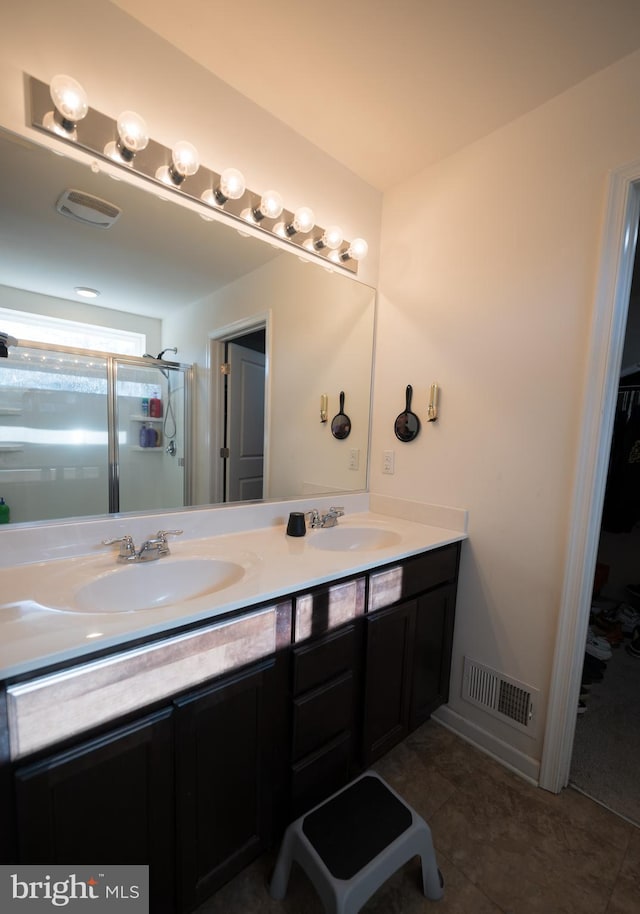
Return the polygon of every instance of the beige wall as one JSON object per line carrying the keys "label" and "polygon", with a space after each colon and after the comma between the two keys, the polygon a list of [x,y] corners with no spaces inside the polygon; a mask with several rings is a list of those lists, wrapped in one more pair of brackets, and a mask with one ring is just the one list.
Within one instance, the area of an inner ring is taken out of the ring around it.
{"label": "beige wall", "polygon": [[[468,508],[471,538],[463,550],[450,709],[531,759],[539,761],[563,577],[574,472],[608,171],[640,156],[640,54],[636,53],[540,108],[401,185],[385,196],[379,301],[378,351],[376,355],[371,487],[374,492]],[[459,697],[465,655],[542,691],[536,740],[488,716]],[[401,406],[405,383],[414,384],[414,410],[425,418],[427,389],[434,380],[442,386],[441,419],[424,427],[416,442],[402,446],[393,437],[393,420]],[[395,476],[381,475],[382,451],[396,449]]]}
{"label": "beige wall", "polygon": [[[279,257],[172,318],[165,319],[165,337],[177,345],[181,358],[197,365],[198,440],[205,440],[209,406],[208,346],[210,338],[237,321],[261,319],[268,309],[271,338],[269,372],[270,426],[268,432],[269,474],[265,481],[269,498],[300,496],[318,491],[362,490],[366,488],[366,457],[368,448],[375,291],[342,275],[330,273],[323,267],[286,256]],[[202,447],[196,451],[196,504],[209,501],[209,463]],[[339,411],[339,390],[345,390],[345,410],[352,422],[352,432],[346,440],[333,439],[330,428],[331,420]],[[328,423],[320,423],[320,395],[329,395]],[[355,448],[360,452],[359,471],[349,469],[349,451]]]}

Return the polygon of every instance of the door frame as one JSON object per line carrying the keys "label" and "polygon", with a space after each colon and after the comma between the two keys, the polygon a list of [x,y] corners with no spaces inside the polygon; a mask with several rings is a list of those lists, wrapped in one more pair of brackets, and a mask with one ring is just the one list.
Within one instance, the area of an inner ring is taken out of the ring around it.
{"label": "door frame", "polygon": [[210,397],[209,425],[210,431],[210,504],[223,504],[225,498],[222,466],[219,454],[224,442],[224,382],[219,367],[224,362],[225,346],[226,342],[258,330],[265,330],[265,400],[264,425],[263,499],[269,498],[270,463],[269,458],[269,447],[271,420],[271,381],[272,313],[270,309],[264,312],[243,318],[209,332],[209,351]]}
{"label": "door frame", "polygon": [[609,174],[596,294],[592,321],[572,504],[568,545],[551,680],[544,742],[539,777],[539,786],[557,793],[568,784],[584,655],[611,445],[640,215],[640,159]]}

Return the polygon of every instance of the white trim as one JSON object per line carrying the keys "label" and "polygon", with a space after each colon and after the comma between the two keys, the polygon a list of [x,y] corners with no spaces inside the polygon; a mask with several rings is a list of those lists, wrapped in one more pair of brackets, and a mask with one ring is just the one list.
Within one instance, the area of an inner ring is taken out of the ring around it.
{"label": "white trim", "polygon": [[622,357],[640,211],[640,160],[610,174],[599,273],[591,335],[567,556],[549,697],[548,711],[540,770],[540,786],[557,794],[568,782],[585,645],[599,538],[616,400]]}
{"label": "white trim", "polygon": [[521,752],[492,734],[453,711],[447,704],[437,709],[432,715],[432,719],[494,759],[510,770],[524,778],[534,786],[538,786],[539,763],[536,759]]}

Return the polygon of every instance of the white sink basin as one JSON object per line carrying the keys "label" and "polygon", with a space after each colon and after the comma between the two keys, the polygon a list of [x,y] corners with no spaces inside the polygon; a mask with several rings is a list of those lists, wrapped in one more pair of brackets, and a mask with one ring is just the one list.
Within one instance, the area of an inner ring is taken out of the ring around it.
{"label": "white sink basin", "polygon": [[239,581],[245,575],[245,567],[232,561],[210,558],[190,558],[180,559],[165,558],[154,561],[124,565],[117,565],[81,584],[71,582],[66,592],[58,593],[58,598],[51,601],[44,597],[43,602],[63,610],[84,613],[112,613],[131,612],[180,603],[221,590]]}
{"label": "white sink basin", "polygon": [[309,543],[313,548],[332,551],[366,551],[382,549],[398,544],[401,539],[400,535],[393,531],[382,528],[372,527],[359,527],[337,526],[332,528],[316,530],[310,538]]}

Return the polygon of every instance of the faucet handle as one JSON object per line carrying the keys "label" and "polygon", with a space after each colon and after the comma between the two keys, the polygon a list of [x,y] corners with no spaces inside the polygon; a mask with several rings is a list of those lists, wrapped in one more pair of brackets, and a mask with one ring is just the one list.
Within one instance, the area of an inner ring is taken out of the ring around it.
{"label": "faucet handle", "polygon": [[337,517],[344,516],[345,510],[344,512],[344,507],[340,506],[341,507],[334,506],[329,508],[329,513]]}
{"label": "faucet handle", "polygon": [[309,520],[311,527],[314,528],[320,524],[320,515],[318,509],[315,508],[305,512],[305,518]]}
{"label": "faucet handle", "polygon": [[169,548],[167,540],[167,537],[182,534],[183,530],[159,530],[156,535],[156,537],[151,540],[146,545],[157,546],[158,551],[158,555],[165,555],[169,554]]}
{"label": "faucet handle", "polygon": [[135,554],[135,547],[133,537],[130,535],[121,536],[123,537],[106,539],[102,541],[102,545],[111,545],[117,543],[121,543],[119,555],[127,557]]}

